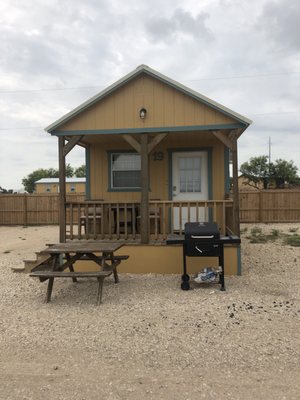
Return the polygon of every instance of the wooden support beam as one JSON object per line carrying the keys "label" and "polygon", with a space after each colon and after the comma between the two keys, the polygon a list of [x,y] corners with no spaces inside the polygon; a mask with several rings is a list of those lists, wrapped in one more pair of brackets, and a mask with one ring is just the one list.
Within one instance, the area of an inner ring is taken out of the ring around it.
{"label": "wooden support beam", "polygon": [[60,231],[59,240],[61,243],[66,242],[66,204],[65,206],[66,200],[66,174],[65,157],[64,153],[65,141],[65,137],[59,137],[58,140],[59,147],[58,151],[59,155],[59,191],[60,189],[59,196],[59,233]]}
{"label": "wooden support beam", "polygon": [[148,154],[163,140],[168,134],[169,133],[160,133],[156,135],[148,145]]}
{"label": "wooden support beam", "polygon": [[148,244],[150,235],[149,230],[149,166],[148,143],[148,135],[144,133],[141,136],[141,243]]}
{"label": "wooden support beam", "polygon": [[237,141],[237,135],[235,135],[235,137],[232,141],[233,146],[231,152],[232,150],[232,157],[233,187],[233,223],[234,233],[239,236],[240,234],[240,227],[239,206],[239,198],[238,177],[238,162]]}
{"label": "wooden support beam", "polygon": [[212,132],[214,135],[216,137],[227,147],[231,150],[232,150],[233,145],[232,141],[224,132],[220,131],[212,131]]}
{"label": "wooden support beam", "polygon": [[123,139],[128,143],[139,153],[141,153],[141,145],[133,136],[126,134],[122,134]]}
{"label": "wooden support beam", "polygon": [[233,230],[236,235],[240,236],[240,227],[239,204],[239,198],[238,175],[238,157],[237,144],[237,140],[240,135],[241,131],[240,129],[236,129],[231,131],[228,135],[221,131],[212,131],[215,137],[216,137],[226,146],[231,150],[232,158],[232,163],[233,185]]}
{"label": "wooden support beam", "polygon": [[64,147],[63,151],[63,155],[66,156],[83,137],[84,136],[73,136]]}

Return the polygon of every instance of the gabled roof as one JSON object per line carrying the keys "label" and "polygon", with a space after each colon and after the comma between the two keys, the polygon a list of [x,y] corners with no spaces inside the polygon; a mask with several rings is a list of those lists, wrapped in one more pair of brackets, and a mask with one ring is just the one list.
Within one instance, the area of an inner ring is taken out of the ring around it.
{"label": "gabled roof", "polygon": [[168,77],[153,69],[143,64],[119,80],[102,91],[68,113],[44,129],[51,134],[54,130],[82,112],[91,106],[104,98],[116,90],[141,74],[145,74],[155,78],[189,96],[213,108],[222,113],[235,119],[239,122],[245,125],[245,128],[253,122],[251,120],[220,104]]}

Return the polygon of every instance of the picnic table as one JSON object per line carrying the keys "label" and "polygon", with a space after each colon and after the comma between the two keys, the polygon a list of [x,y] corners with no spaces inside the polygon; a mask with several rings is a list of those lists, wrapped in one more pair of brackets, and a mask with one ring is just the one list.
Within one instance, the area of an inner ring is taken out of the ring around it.
{"label": "picnic table", "polygon": [[[77,282],[77,278],[86,278],[93,277],[98,279],[97,305],[102,302],[102,291],[104,279],[113,273],[115,282],[118,283],[117,267],[122,260],[128,259],[129,255],[115,255],[114,253],[122,247],[123,243],[100,242],[94,243],[88,242],[84,243],[71,242],[73,243],[62,243],[50,245],[40,253],[49,255],[47,261],[41,264],[32,270],[30,276],[39,278],[41,282],[49,280],[47,289],[45,302],[50,302],[54,282],[54,278],[72,278],[73,282]],[[99,266],[99,271],[92,271],[80,272],[74,270],[74,265],[78,260],[93,261]],[[70,271],[65,271],[67,269]]]}

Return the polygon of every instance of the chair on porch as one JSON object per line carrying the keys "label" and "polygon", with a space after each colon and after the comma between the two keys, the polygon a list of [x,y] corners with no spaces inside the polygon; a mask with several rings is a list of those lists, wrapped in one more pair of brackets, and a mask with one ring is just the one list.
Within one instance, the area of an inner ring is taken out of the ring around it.
{"label": "chair on porch", "polygon": [[[155,234],[160,233],[161,225],[161,209],[159,206],[155,205],[150,205],[149,208],[149,215],[150,233],[154,233]],[[141,215],[138,215],[137,218],[138,232],[140,232],[141,219]],[[160,201],[160,199],[153,199],[153,201]],[[156,231],[157,228],[157,233]]]}
{"label": "chair on porch", "polygon": [[101,232],[101,221],[103,217],[101,207],[88,207],[87,210],[87,214],[80,217],[80,235],[82,232],[82,227],[84,231],[84,234],[100,234]]}

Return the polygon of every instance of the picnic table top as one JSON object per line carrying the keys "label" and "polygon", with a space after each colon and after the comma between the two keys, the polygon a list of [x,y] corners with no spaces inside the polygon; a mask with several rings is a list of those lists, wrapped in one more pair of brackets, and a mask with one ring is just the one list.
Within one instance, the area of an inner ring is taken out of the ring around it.
{"label": "picnic table top", "polygon": [[70,243],[63,243],[53,244],[47,248],[42,251],[42,253],[49,254],[75,253],[94,253],[98,252],[111,253],[115,252],[123,246],[122,242],[118,243],[106,242],[99,242],[93,243],[89,242],[83,243],[74,242]]}

